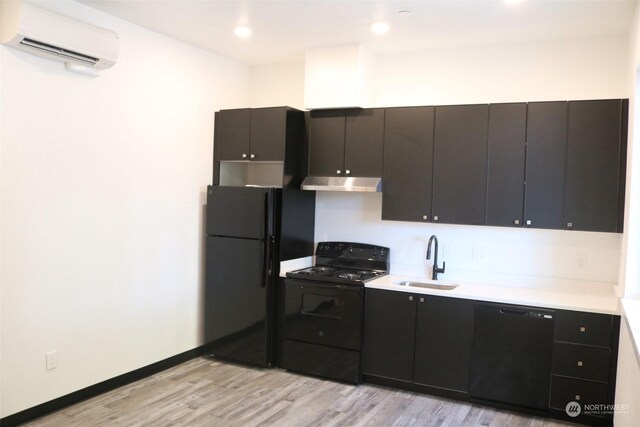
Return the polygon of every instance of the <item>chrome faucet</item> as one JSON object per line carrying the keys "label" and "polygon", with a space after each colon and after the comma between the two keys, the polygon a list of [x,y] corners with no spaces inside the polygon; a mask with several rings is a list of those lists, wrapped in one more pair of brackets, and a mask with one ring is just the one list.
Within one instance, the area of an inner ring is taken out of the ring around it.
{"label": "chrome faucet", "polygon": [[442,268],[438,268],[438,240],[436,236],[432,235],[429,240],[427,250],[426,257],[427,261],[431,259],[431,245],[435,240],[435,247],[434,260],[432,272],[432,280],[437,280],[438,273],[445,273],[445,262],[443,262]]}

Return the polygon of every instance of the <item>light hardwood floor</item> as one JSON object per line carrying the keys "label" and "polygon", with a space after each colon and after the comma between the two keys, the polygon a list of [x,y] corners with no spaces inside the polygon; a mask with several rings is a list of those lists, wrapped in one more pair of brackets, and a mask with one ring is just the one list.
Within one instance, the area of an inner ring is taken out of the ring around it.
{"label": "light hardwood floor", "polygon": [[188,362],[150,377],[88,400],[27,424],[31,427],[42,426],[260,426],[452,426],[514,426],[545,427],[570,425],[551,420],[527,417],[517,414],[420,394],[365,384],[355,386],[298,375],[279,370],[255,369],[220,362],[202,357]]}

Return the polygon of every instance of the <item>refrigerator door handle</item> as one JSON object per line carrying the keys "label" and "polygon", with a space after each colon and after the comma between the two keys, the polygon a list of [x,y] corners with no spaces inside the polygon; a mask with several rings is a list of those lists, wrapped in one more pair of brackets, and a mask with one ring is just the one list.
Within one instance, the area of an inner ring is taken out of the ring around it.
{"label": "refrigerator door handle", "polygon": [[273,252],[274,240],[270,239],[265,242],[265,249],[263,269],[263,279],[261,285],[262,288],[267,287],[271,281],[271,277],[273,273]]}
{"label": "refrigerator door handle", "polygon": [[272,236],[273,231],[272,230],[272,226],[273,216],[272,211],[273,195],[272,190],[268,190],[270,191],[265,192],[264,211],[264,239],[269,240]]}

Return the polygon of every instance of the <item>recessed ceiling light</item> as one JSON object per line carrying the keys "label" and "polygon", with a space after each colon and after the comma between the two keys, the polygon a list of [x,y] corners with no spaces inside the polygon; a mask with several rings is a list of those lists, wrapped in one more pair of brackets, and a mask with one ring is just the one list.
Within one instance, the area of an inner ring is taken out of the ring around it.
{"label": "recessed ceiling light", "polygon": [[382,34],[387,32],[388,31],[390,27],[388,23],[382,22],[376,22],[371,25],[371,29],[374,33],[378,34]]}
{"label": "recessed ceiling light", "polygon": [[239,26],[234,29],[234,31],[235,35],[241,38],[247,38],[251,35],[252,31],[251,28],[244,26]]}
{"label": "recessed ceiling light", "polygon": [[411,11],[409,10],[399,10],[397,13],[401,15],[406,15],[411,13]]}

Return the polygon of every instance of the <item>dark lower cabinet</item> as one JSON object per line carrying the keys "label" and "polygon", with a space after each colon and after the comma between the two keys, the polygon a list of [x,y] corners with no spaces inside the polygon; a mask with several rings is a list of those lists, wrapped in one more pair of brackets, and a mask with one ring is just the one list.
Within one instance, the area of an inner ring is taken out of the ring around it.
{"label": "dark lower cabinet", "polygon": [[363,354],[363,374],[413,384],[464,393],[467,389],[473,325],[473,301],[458,299],[373,289],[367,289],[365,297],[365,328]]}
{"label": "dark lower cabinet", "polygon": [[[362,370],[363,381],[448,397],[591,425],[613,425],[613,416],[605,407],[614,403],[620,316],[509,305],[454,298],[366,288],[365,293],[365,313]],[[567,413],[567,409],[577,412],[576,405],[580,406],[581,413],[575,417],[576,412]]]}
{"label": "dark lower cabinet", "polygon": [[598,347],[556,342],[554,346],[553,372],[554,374],[589,380],[603,382],[608,382],[609,376],[610,348]]}
{"label": "dark lower cabinet", "polygon": [[434,116],[434,107],[400,107],[386,109],[385,114],[382,211],[382,220],[425,222],[431,220]]}
{"label": "dark lower cabinet", "polygon": [[467,392],[468,388],[470,359],[473,334],[474,301],[443,297],[418,295],[415,347],[414,382],[419,384],[463,392]]}
{"label": "dark lower cabinet", "polygon": [[553,375],[552,379],[550,401],[550,408],[566,411],[567,404],[571,402],[575,402],[583,406],[601,404],[607,401],[608,388],[606,384],[602,383],[593,382],[558,376]]}
{"label": "dark lower cabinet", "polygon": [[373,289],[366,289],[365,298],[365,318],[362,369],[363,373],[397,380],[411,382],[413,377],[416,313],[416,303],[415,296],[409,293],[388,291]]}
{"label": "dark lower cabinet", "polygon": [[[590,424],[613,425],[613,413],[605,408],[615,402],[615,388],[620,322],[620,317],[608,315],[563,310],[558,312],[554,338],[553,368],[550,392],[550,410],[562,418]],[[569,417],[566,412],[568,407],[580,405],[580,414],[575,417]]]}

